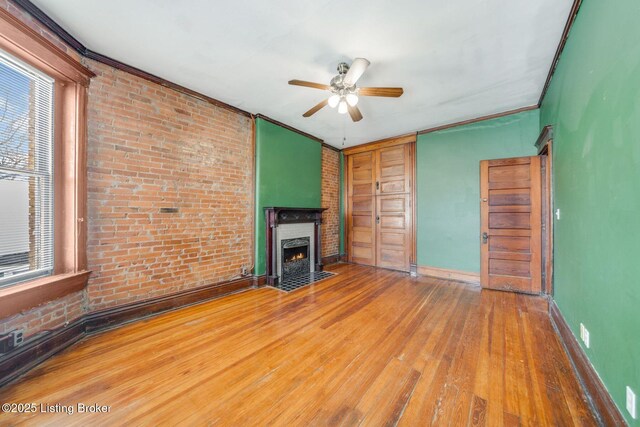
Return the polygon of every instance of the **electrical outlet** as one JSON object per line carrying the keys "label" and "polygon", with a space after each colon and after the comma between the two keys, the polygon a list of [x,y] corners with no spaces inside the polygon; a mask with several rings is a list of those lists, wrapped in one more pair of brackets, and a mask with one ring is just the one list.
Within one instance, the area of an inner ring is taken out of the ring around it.
{"label": "electrical outlet", "polygon": [[580,323],[580,335],[582,340],[587,348],[590,348],[590,335],[588,329],[583,325],[585,324]]}
{"label": "electrical outlet", "polygon": [[558,220],[560,220],[561,215],[559,207],[558,209],[556,209],[555,213],[557,221]]}
{"label": "electrical outlet", "polygon": [[246,266],[242,266],[241,269],[241,274],[242,276],[246,276],[248,274],[248,270]]}
{"label": "electrical outlet", "polygon": [[585,327],[584,332],[584,342],[586,347],[589,348],[590,348],[590,336],[589,332]]}
{"label": "electrical outlet", "polygon": [[5,335],[0,336],[0,353],[6,353],[15,348],[23,344],[24,340],[24,330],[14,330]]}
{"label": "electrical outlet", "polygon": [[22,330],[15,330],[10,333],[12,337],[13,342],[12,343],[13,348],[17,347],[23,344],[24,340],[24,331]]}
{"label": "electrical outlet", "polygon": [[636,406],[636,396],[632,389],[628,386],[626,388],[626,408],[628,412],[629,412],[633,419],[637,419]]}

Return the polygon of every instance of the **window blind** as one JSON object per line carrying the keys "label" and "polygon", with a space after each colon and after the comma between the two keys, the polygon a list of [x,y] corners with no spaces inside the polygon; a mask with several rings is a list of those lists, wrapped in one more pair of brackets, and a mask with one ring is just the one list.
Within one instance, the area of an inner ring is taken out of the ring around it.
{"label": "window blind", "polygon": [[53,79],[4,52],[0,51],[0,280],[0,287],[7,286],[30,279],[52,274],[53,265]]}

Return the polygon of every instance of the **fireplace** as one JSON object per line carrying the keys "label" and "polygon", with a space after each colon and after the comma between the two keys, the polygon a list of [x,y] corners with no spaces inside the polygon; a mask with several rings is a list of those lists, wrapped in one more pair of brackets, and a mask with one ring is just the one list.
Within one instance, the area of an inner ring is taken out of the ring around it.
{"label": "fireplace", "polygon": [[268,285],[277,285],[288,279],[311,274],[322,271],[320,231],[323,208],[301,208],[267,207],[265,211],[266,233],[266,257],[266,280]]}
{"label": "fireplace", "polygon": [[302,237],[304,238],[283,239],[281,245],[281,251],[282,257],[281,261],[282,265],[282,275],[281,280],[286,280],[290,278],[309,273],[311,271],[310,266],[310,237]]}

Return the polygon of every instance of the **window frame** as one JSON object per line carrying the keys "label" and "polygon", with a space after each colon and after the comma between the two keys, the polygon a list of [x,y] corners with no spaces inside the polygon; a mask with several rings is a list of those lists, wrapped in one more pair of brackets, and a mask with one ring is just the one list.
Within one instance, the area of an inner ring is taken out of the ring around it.
{"label": "window frame", "polygon": [[0,49],[10,54],[54,79],[54,145],[53,149],[54,237],[54,258],[53,271],[51,275],[19,283],[0,289],[0,318],[9,316],[82,289],[86,286],[90,273],[87,269],[86,247],[87,243],[86,208],[87,189],[86,180],[86,153],[87,131],[86,115],[87,91],[90,79],[96,75],[85,67],[80,62],[61,50],[51,42],[5,10],[0,8]]}
{"label": "window frame", "polygon": [[[48,195],[46,203],[36,203],[37,209],[34,216],[35,226],[40,232],[40,239],[35,240],[37,268],[0,278],[0,288],[5,288],[42,277],[53,275],[53,235],[54,231],[53,216],[54,201],[53,186],[54,173],[53,166],[54,130],[54,79],[6,52],[2,51],[0,55],[0,62],[2,66],[12,70],[27,79],[26,84],[34,84],[34,92],[29,94],[29,100],[32,96],[35,104],[29,105],[29,115],[35,117],[34,129],[36,135],[42,135],[43,125],[49,129],[46,149],[48,154],[43,157],[43,148],[38,148],[41,140],[34,135],[34,156],[33,169],[26,166],[4,167],[0,164],[0,172],[13,174],[19,177],[18,181],[29,182],[37,179],[35,199],[40,199],[42,195],[38,190],[44,191]],[[40,97],[44,94],[43,90],[47,92],[47,104],[43,103]],[[41,263],[46,260],[51,260],[44,268]],[[43,107],[48,109],[44,111],[37,107]],[[42,250],[43,242],[47,249]],[[43,171],[43,164],[48,171]],[[45,254],[45,259],[39,257]]]}

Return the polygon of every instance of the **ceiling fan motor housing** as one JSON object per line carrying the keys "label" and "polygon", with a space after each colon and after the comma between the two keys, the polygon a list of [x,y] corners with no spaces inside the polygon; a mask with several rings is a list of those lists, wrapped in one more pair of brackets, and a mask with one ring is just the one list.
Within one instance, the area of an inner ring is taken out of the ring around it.
{"label": "ceiling fan motor housing", "polygon": [[347,86],[344,82],[344,78],[349,67],[346,63],[339,63],[338,68],[339,74],[332,78],[330,82],[331,92],[343,96],[351,93],[355,94],[357,91],[356,85]]}

